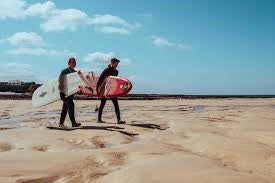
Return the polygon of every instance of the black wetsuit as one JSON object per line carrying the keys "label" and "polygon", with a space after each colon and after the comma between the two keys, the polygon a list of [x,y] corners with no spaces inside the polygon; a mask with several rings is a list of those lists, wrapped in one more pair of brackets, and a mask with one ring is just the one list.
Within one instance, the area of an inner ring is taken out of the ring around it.
{"label": "black wetsuit", "polygon": [[[63,125],[66,117],[67,113],[69,113],[69,115],[71,122],[73,126],[76,125],[75,114],[74,107],[74,103],[73,101],[74,95],[68,96],[70,97],[65,97],[65,95],[61,90],[60,95],[60,96],[63,101],[63,105],[60,120],[60,125]],[[60,72],[59,81],[62,83],[58,83],[61,85],[63,84],[62,82],[64,81],[60,81],[64,76],[70,73],[77,72],[73,69],[67,68],[63,70],[62,70],[61,74]]]}
{"label": "black wetsuit", "polygon": [[117,70],[114,68],[110,66],[107,67],[109,68],[104,69],[104,70],[101,74],[97,83],[97,92],[98,90],[101,86],[106,78],[109,76],[118,76],[118,70]]}
{"label": "black wetsuit", "polygon": [[[99,93],[100,88],[104,81],[108,76],[118,76],[118,70],[110,66],[107,66],[109,67],[105,69],[100,76],[97,85],[97,90]],[[111,99],[113,103],[115,108],[115,112],[117,117],[118,123],[121,119],[120,115],[120,111],[117,98],[111,98]],[[98,121],[102,121],[102,114],[104,107],[106,103],[106,98],[101,98],[101,103],[99,108],[98,117]]]}

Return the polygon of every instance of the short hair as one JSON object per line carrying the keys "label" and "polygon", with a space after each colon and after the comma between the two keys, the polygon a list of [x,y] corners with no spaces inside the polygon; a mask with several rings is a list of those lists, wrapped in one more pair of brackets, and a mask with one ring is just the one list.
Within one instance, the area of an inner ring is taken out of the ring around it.
{"label": "short hair", "polygon": [[117,62],[118,63],[121,61],[116,58],[112,58],[111,61],[112,64]]}
{"label": "short hair", "polygon": [[68,59],[68,64],[71,62],[76,62],[76,59],[73,57],[72,57]]}

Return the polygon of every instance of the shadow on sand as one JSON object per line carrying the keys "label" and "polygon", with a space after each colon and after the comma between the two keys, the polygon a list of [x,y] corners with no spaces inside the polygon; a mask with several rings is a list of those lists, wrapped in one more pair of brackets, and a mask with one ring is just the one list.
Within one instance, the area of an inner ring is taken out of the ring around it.
{"label": "shadow on sand", "polygon": [[[123,131],[125,128],[112,125],[113,126],[83,126],[75,128],[69,127],[65,128],[55,127],[47,127],[48,129],[57,130],[67,131],[71,131],[79,129],[84,130],[102,130],[118,132],[125,135],[133,137],[133,136],[140,135],[136,133],[132,133],[124,131]],[[150,129],[165,130],[170,127],[162,127],[159,125],[154,124],[150,123],[133,123],[131,124],[125,124],[125,125],[137,127]],[[106,123],[106,122],[103,124],[112,124],[110,123]]]}
{"label": "shadow on sand", "polygon": [[138,127],[151,129],[166,130],[168,128],[170,127],[163,128],[165,127],[162,127],[159,125],[154,124],[150,123],[137,123],[135,124],[126,124],[126,125]]}
{"label": "shadow on sand", "polygon": [[57,130],[67,131],[78,130],[78,129],[83,130],[102,130],[118,132],[125,135],[133,137],[134,136],[139,135],[139,134],[127,132],[125,131],[121,131],[125,128],[114,126],[82,126],[77,128],[73,128],[67,127],[67,128],[51,127],[47,127],[48,129]]}

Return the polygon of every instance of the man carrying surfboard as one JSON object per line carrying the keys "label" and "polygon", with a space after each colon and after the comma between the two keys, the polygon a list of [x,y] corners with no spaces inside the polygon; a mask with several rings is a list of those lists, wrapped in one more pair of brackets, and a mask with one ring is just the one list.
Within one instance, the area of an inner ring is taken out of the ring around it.
{"label": "man carrying surfboard", "polygon": [[80,123],[76,123],[75,117],[74,104],[73,100],[74,96],[75,95],[73,95],[66,97],[65,93],[65,79],[67,74],[71,73],[76,72],[74,69],[76,65],[76,61],[75,58],[69,58],[68,63],[68,68],[65,69],[61,71],[59,78],[59,84],[60,98],[62,99],[63,103],[63,105],[60,120],[59,127],[65,127],[64,124],[64,123],[67,113],[69,113],[69,115],[72,125],[72,127],[78,127],[82,124]]}
{"label": "man carrying surfboard", "polygon": [[[109,76],[118,76],[118,70],[116,69],[120,61],[121,60],[115,59],[117,58],[112,58],[111,60],[111,64],[102,72],[97,83],[97,87],[96,88],[98,94],[99,94],[103,84],[104,84],[105,79]],[[117,98],[115,97],[116,98],[111,98],[111,99],[113,103],[115,108],[115,112],[117,117],[117,120],[118,124],[125,124],[125,121],[122,121],[120,115],[120,111]],[[102,114],[104,107],[106,103],[106,98],[101,98],[101,102],[98,113],[98,123],[104,123],[102,120]]]}

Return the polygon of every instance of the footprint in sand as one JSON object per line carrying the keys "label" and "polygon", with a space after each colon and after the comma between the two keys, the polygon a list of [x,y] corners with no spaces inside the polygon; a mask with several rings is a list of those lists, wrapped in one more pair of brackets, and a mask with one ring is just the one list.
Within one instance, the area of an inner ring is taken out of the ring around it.
{"label": "footprint in sand", "polygon": [[138,137],[133,136],[135,137],[127,136],[125,137],[124,138],[122,142],[121,140],[121,144],[129,144],[134,142],[137,138]]}
{"label": "footprint in sand", "polygon": [[209,123],[213,123],[228,122],[236,122],[236,121],[229,119],[224,118],[226,117],[201,117],[201,119],[205,120],[206,119]]}
{"label": "footprint in sand", "polygon": [[37,182],[46,183],[50,183],[55,182],[60,178],[57,176],[49,176],[51,177],[46,177],[35,179],[19,179],[15,182],[18,183],[39,183]]}
{"label": "footprint in sand", "polygon": [[20,177],[25,175],[22,174],[13,174],[9,175],[9,177]]}
{"label": "footprint in sand", "polygon": [[0,115],[0,117],[8,117],[9,116],[9,112],[1,112]]}
{"label": "footprint in sand", "polygon": [[11,118],[9,113],[7,112],[4,112],[0,113],[0,118],[5,119],[10,119]]}
{"label": "footprint in sand", "polygon": [[37,151],[46,152],[48,150],[48,146],[46,145],[37,145],[39,146],[34,146],[33,149]]}
{"label": "footprint in sand", "polygon": [[0,152],[12,151],[11,150],[15,148],[10,144],[6,143],[1,143],[0,141]]}
{"label": "footprint in sand", "polygon": [[72,138],[70,139],[60,139],[63,141],[71,145],[72,147],[72,149],[90,149],[94,148],[94,145],[87,139]]}
{"label": "footprint in sand", "polygon": [[83,143],[85,141],[81,139],[69,139],[68,142],[74,145],[79,145]]}
{"label": "footprint in sand", "polygon": [[0,131],[5,130],[15,129],[15,127],[0,127]]}
{"label": "footprint in sand", "polygon": [[46,112],[36,112],[38,113],[34,113],[33,116],[42,115],[46,114],[44,113]]}
{"label": "footprint in sand", "polygon": [[98,136],[94,136],[91,140],[91,141],[94,145],[96,149],[105,148],[106,148],[106,145],[108,145],[104,142],[103,137]]}
{"label": "footprint in sand", "polygon": [[108,156],[108,161],[110,166],[118,166],[124,164],[127,158],[127,156],[126,152],[112,152],[107,154]]}

